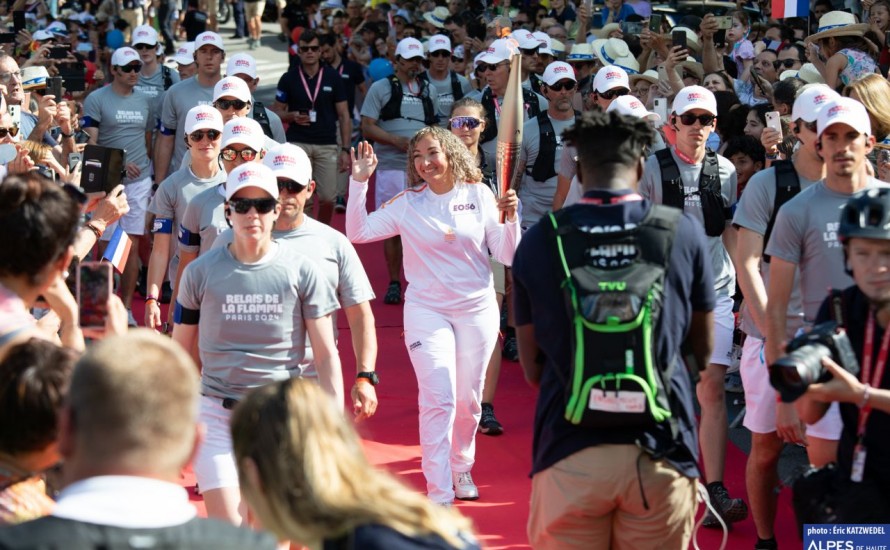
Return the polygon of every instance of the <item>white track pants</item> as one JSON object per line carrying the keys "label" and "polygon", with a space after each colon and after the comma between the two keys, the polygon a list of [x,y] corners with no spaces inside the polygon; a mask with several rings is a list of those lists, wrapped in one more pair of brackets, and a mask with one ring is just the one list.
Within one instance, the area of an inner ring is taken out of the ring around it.
{"label": "white track pants", "polygon": [[471,313],[457,312],[441,312],[407,302],[404,309],[405,343],[416,374],[419,388],[419,426],[422,455],[422,470],[426,479],[429,499],[438,503],[453,501],[452,472],[469,472],[473,466],[475,455],[475,436],[481,414],[481,397],[487,364],[496,343],[499,325],[499,313],[493,292],[490,301],[483,310]]}

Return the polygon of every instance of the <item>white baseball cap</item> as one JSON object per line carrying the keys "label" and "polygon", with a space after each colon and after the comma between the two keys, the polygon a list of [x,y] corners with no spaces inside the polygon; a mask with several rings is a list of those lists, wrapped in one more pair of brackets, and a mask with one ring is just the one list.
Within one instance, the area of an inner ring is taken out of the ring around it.
{"label": "white baseball cap", "polygon": [[59,21],[54,21],[47,26],[44,30],[54,35],[67,37],[69,34],[67,27],[63,22]]}
{"label": "white baseball cap", "polygon": [[195,62],[194,54],[195,48],[194,42],[187,42],[181,44],[177,49],[176,53],[170,58],[179,65],[189,65]]}
{"label": "white baseball cap", "polygon": [[215,102],[222,97],[228,96],[233,97],[242,101],[247,102],[251,102],[251,93],[245,81],[235,76],[228,76],[218,81],[214,87],[213,96],[213,101]]}
{"label": "white baseball cap", "polygon": [[256,61],[254,57],[247,53],[241,52],[235,54],[230,57],[227,63],[226,74],[228,76],[245,75],[253,79],[257,78]]}
{"label": "white baseball cap", "polygon": [[428,51],[431,53],[437,51],[443,50],[452,51],[451,41],[446,35],[437,34],[430,37],[427,43],[428,47]]}
{"label": "white baseball cap", "polygon": [[43,30],[36,30],[32,35],[33,41],[42,41],[49,40],[54,38],[53,34],[47,31]]}
{"label": "white baseball cap", "polygon": [[673,103],[673,112],[678,115],[682,115],[691,110],[696,109],[702,109],[715,116],[718,116],[716,99],[713,93],[709,90],[701,86],[686,86],[676,96]]}
{"label": "white baseball cap", "polygon": [[517,42],[520,49],[536,49],[541,45],[537,38],[530,31],[523,29],[519,29],[512,32],[509,37]]}
{"label": "white baseball cap", "polygon": [[859,102],[851,98],[845,97],[838,97],[832,102],[824,106],[819,112],[817,122],[817,135],[821,136],[825,129],[835,124],[845,124],[851,127],[860,133],[866,135],[870,135],[872,131],[869,116],[864,106]]}
{"label": "white baseball cap", "polygon": [[148,25],[140,25],[133,30],[132,34],[131,45],[135,47],[138,44],[144,44],[154,46],[158,44],[158,33],[154,28]]}
{"label": "white baseball cap", "polygon": [[543,73],[542,79],[546,85],[551,86],[562,80],[567,79],[577,82],[575,75],[574,69],[567,63],[559,61],[555,61],[547,65]]}
{"label": "white baseball cap", "polygon": [[395,55],[404,59],[411,59],[419,57],[425,59],[424,49],[420,41],[412,37],[408,37],[401,40],[397,45]]}
{"label": "white baseball cap", "polygon": [[815,84],[806,86],[800,93],[794,102],[791,115],[791,120],[794,121],[801,119],[805,122],[811,123],[817,121],[819,113],[825,105],[829,104],[841,96],[836,92],[826,85]]}
{"label": "white baseball cap", "polygon": [[536,31],[532,33],[534,38],[538,41],[539,45],[539,51],[538,49],[540,55],[547,55],[554,56],[554,53],[552,49],[552,41],[550,36],[545,33],[541,31]]}
{"label": "white baseball cap", "polygon": [[283,143],[272,148],[268,151],[263,159],[263,164],[269,168],[277,179],[279,177],[292,180],[304,186],[308,185],[312,178],[312,168],[311,163],[305,151],[299,146],[289,143]]}
{"label": "white baseball cap", "polygon": [[123,67],[135,61],[142,64],[142,60],[137,51],[129,47],[122,47],[115,50],[110,61],[112,66]]}
{"label": "white baseball cap", "polygon": [[463,45],[459,45],[454,48],[454,49],[452,53],[452,56],[461,60],[465,59],[465,50]]}
{"label": "white baseball cap", "polygon": [[216,109],[208,105],[199,105],[190,109],[187,114],[184,129],[186,136],[197,130],[210,129],[222,132],[223,128],[223,122],[221,113]]}
{"label": "white baseball cap", "polygon": [[610,112],[614,111],[623,115],[640,118],[645,118],[654,121],[658,121],[661,117],[656,113],[648,111],[643,103],[638,99],[631,95],[625,95],[617,98],[612,102],[606,110],[606,112]]}
{"label": "white baseball cap", "polygon": [[513,40],[507,39],[498,39],[493,41],[486,51],[478,58],[480,62],[491,64],[497,64],[505,61],[509,61],[516,52],[512,44],[516,44]]}
{"label": "white baseball cap", "polygon": [[598,70],[594,78],[593,85],[594,91],[601,93],[617,88],[621,88],[630,89],[629,78],[627,72],[623,69],[617,66],[609,65]]}
{"label": "white baseball cap", "polygon": [[276,178],[270,169],[261,163],[252,162],[240,165],[233,170],[228,174],[225,186],[226,194],[226,201],[230,200],[240,190],[250,187],[258,188],[268,193],[273,198],[278,199],[279,195]]}
{"label": "white baseball cap", "polygon": [[225,148],[234,143],[245,145],[257,152],[264,150],[265,140],[265,135],[260,124],[251,118],[245,117],[236,117],[227,122],[223,129],[221,148]]}
{"label": "white baseball cap", "polygon": [[224,43],[220,35],[211,31],[206,31],[198,35],[195,40],[195,51],[199,50],[202,46],[209,45],[214,46],[220,50],[225,51]]}

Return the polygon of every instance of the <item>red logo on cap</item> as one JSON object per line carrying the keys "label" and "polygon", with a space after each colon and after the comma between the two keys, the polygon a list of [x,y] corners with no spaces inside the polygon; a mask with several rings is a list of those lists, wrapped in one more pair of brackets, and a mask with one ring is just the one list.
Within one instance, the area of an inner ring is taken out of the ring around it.
{"label": "red logo on cap", "polygon": [[553,71],[555,74],[560,73],[567,73],[568,71],[568,69],[566,67],[562,66],[556,66],[558,67],[554,67],[554,71]]}
{"label": "red logo on cap", "polygon": [[213,115],[211,113],[207,112],[198,112],[195,117],[196,122],[204,121],[207,120],[211,120],[213,119]]}
{"label": "red logo on cap", "polygon": [[286,155],[276,155],[273,160],[273,164],[277,166],[288,164],[296,164],[297,161],[294,157]]}
{"label": "red logo on cap", "polygon": [[849,113],[850,109],[846,106],[842,105],[836,105],[831,107],[828,112],[828,116],[831,117],[843,113]]}
{"label": "red logo on cap", "polygon": [[614,71],[612,71],[605,74],[607,80],[617,79],[621,79],[622,78],[622,74],[618,72]]}
{"label": "red logo on cap", "polygon": [[825,101],[827,100],[827,96],[825,94],[821,94],[816,96],[815,96],[813,102],[817,105],[821,104]]}
{"label": "red logo on cap", "polygon": [[205,35],[202,39],[202,41],[206,42],[207,41],[214,41],[214,36],[212,35]]}
{"label": "red logo on cap", "polygon": [[643,105],[637,100],[635,99],[630,101],[630,107],[633,109],[639,109],[643,107]]}
{"label": "red logo on cap", "polygon": [[407,48],[410,50],[416,50],[420,49],[420,46],[416,44],[412,43],[411,43],[407,45]]}
{"label": "red logo on cap", "polygon": [[222,89],[223,91],[231,89],[236,88],[236,85],[232,82],[227,82],[223,84]]}
{"label": "red logo on cap", "polygon": [[241,172],[238,179],[239,183],[243,182],[251,177],[260,175],[257,172],[251,169],[246,169]]}
{"label": "red logo on cap", "polygon": [[705,99],[703,95],[699,93],[695,92],[694,92],[687,94],[687,100],[690,101],[700,101]]}
{"label": "red logo on cap", "polygon": [[245,59],[237,59],[235,65],[237,67],[250,67],[250,64],[251,65],[249,61]]}
{"label": "red logo on cap", "polygon": [[246,134],[250,134],[252,133],[249,127],[243,126],[233,126],[231,129],[231,134],[233,135]]}

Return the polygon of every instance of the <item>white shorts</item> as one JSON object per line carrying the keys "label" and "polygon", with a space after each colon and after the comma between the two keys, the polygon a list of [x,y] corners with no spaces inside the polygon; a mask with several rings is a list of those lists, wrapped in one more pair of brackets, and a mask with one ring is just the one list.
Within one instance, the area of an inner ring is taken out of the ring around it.
{"label": "white shorts", "polygon": [[202,491],[230,487],[239,487],[239,482],[236,464],[233,452],[230,428],[231,411],[224,408],[221,399],[202,395],[200,399],[199,421],[206,426],[206,433],[194,461],[193,468],[198,485]]}
{"label": "white shorts", "polygon": [[375,209],[379,209],[382,205],[406,189],[407,174],[403,171],[393,170],[379,170],[376,172],[375,193]]}
{"label": "white shorts", "polygon": [[[776,391],[769,382],[769,374],[764,355],[764,340],[748,335],[743,347],[740,370],[745,397],[746,410],[743,425],[753,433],[763,434],[776,432]],[[825,415],[816,424],[807,424],[806,435],[828,440],[839,440],[842,427],[842,422],[837,403],[832,403]]]}
{"label": "white shorts", "polygon": [[108,226],[104,232],[101,240],[108,241],[112,236],[118,223],[126,233],[131,236],[141,236],[145,234],[147,210],[151,196],[152,186],[152,181],[150,176],[126,185],[124,191],[126,195],[129,208],[129,212],[123,216],[116,222]]}
{"label": "white shorts", "polygon": [[709,363],[728,367],[732,364],[733,334],[735,324],[733,312],[733,300],[731,296],[721,295],[717,295],[714,313],[714,349]]}

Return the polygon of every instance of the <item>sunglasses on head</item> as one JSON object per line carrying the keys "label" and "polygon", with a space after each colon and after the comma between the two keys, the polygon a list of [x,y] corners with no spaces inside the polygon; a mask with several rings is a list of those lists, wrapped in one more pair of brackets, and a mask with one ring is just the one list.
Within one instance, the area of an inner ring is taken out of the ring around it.
{"label": "sunglasses on head", "polygon": [[622,88],[616,88],[602,92],[596,92],[599,96],[605,99],[610,100],[614,99],[618,97],[624,96],[629,94],[629,90]]}
{"label": "sunglasses on head", "polygon": [[782,60],[778,60],[773,62],[774,69],[778,69],[782,67],[789,69],[793,67],[795,63],[799,63],[802,61],[791,59],[786,59]]}
{"label": "sunglasses on head", "polygon": [[251,208],[255,208],[258,214],[266,214],[272,211],[275,207],[277,203],[277,200],[272,198],[252,199],[240,198],[233,198],[228,201],[230,207],[238,214],[247,214]]}
{"label": "sunglasses on head", "polygon": [[450,119],[450,124],[452,129],[474,129],[480,126],[482,122],[481,120],[474,117],[466,116],[458,116]]}
{"label": "sunglasses on head", "polygon": [[694,125],[696,121],[700,122],[702,126],[709,126],[713,123],[716,118],[714,115],[708,114],[697,115],[687,113],[678,116],[683,125],[690,126]]}
{"label": "sunglasses on head", "polygon": [[5,138],[9,135],[9,136],[13,137],[17,136],[19,132],[19,128],[17,126],[13,126],[8,128],[4,127],[0,127],[0,139]]}
{"label": "sunglasses on head", "polygon": [[258,153],[252,149],[246,148],[240,151],[230,148],[226,148],[221,151],[222,158],[227,161],[234,161],[239,155],[244,160],[249,162],[254,160],[257,157]]}
{"label": "sunglasses on head", "polygon": [[430,58],[431,57],[450,57],[451,53],[449,51],[445,50],[439,50],[429,53]]}
{"label": "sunglasses on head", "polygon": [[215,141],[220,138],[221,132],[213,129],[202,131],[201,130],[195,131],[189,134],[189,139],[194,143],[198,143],[202,141],[206,135],[210,141]]}
{"label": "sunglasses on head", "polygon": [[247,102],[237,99],[218,99],[214,104],[215,107],[220,110],[227,110],[231,108],[238,110],[244,109],[248,104]]}
{"label": "sunglasses on head", "polygon": [[285,178],[277,178],[277,183],[279,191],[286,191],[293,194],[299,193],[308,186],[298,182],[291,179]]}
{"label": "sunglasses on head", "polygon": [[481,74],[490,71],[496,71],[499,67],[504,65],[504,63],[493,64],[481,63],[477,67],[476,71]]}
{"label": "sunglasses on head", "polygon": [[299,52],[316,52],[320,50],[320,46],[316,45],[312,46],[301,46],[303,45],[299,46]]}
{"label": "sunglasses on head", "polygon": [[576,82],[569,80],[562,80],[552,85],[548,85],[548,88],[554,91],[558,92],[566,90],[573,90],[576,86]]}
{"label": "sunglasses on head", "polygon": [[131,64],[123,66],[118,66],[119,70],[125,73],[135,73],[140,71],[143,65],[140,64]]}
{"label": "sunglasses on head", "polygon": [[133,46],[134,49],[139,50],[152,50],[154,49],[158,46],[156,45],[141,44],[143,43]]}

